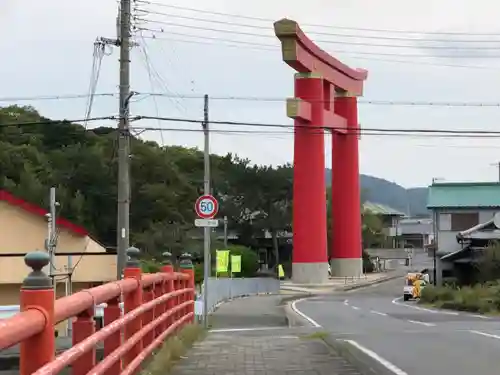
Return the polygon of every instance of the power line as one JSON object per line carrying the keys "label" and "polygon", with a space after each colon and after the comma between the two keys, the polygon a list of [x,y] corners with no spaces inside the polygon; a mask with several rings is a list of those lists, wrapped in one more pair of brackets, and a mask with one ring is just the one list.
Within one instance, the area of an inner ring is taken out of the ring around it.
{"label": "power line", "polygon": [[[500,134],[473,134],[469,133],[465,134],[437,134],[413,133],[417,130],[408,129],[407,133],[400,130],[393,131],[389,129],[384,129],[385,131],[367,131],[363,129],[346,134],[349,136],[381,136],[421,138],[443,138],[458,139],[462,138],[467,139],[473,138],[484,139],[496,139],[500,138]],[[290,126],[290,131],[269,131],[247,130],[213,129],[209,131],[214,134],[227,135],[260,135],[264,136],[283,135],[288,135],[293,136],[296,132],[292,129],[293,125]],[[158,127],[134,126],[131,129],[142,131],[152,131],[157,132],[166,131],[186,133],[200,133],[203,131],[199,129],[173,128]],[[317,131],[311,132],[308,134],[319,135],[325,135],[329,133],[326,129],[320,129]],[[500,147],[495,147],[495,149],[500,148]]]}
{"label": "power line", "polygon": [[[185,28],[196,30],[216,32],[226,34],[248,36],[272,39],[276,39],[276,37],[272,35],[261,34],[236,30],[220,29],[193,25],[189,25],[178,23],[144,19],[137,16],[136,20],[148,24],[157,24],[176,27]],[[324,40],[315,40],[315,42],[325,44],[336,44],[354,46],[394,48],[399,48],[414,49],[419,47],[417,46],[367,43],[362,43],[342,41]],[[500,47],[467,47],[445,46],[422,46],[421,49],[436,50],[465,50],[474,51],[493,50],[498,51]],[[437,55],[432,57],[453,58],[500,58],[500,55],[479,55],[475,54],[473,55]],[[398,54],[399,56],[426,57],[425,55],[413,54]]]}
{"label": "power line", "polygon": [[[307,34],[312,35],[316,35],[329,36],[339,38],[348,38],[397,41],[430,42],[457,43],[499,43],[500,40],[484,39],[447,39],[425,38],[414,37],[412,38],[406,37],[388,36],[349,34],[345,34],[307,30]],[[231,26],[244,27],[252,29],[263,30],[267,31],[272,30],[271,25],[259,25],[240,23],[241,22],[224,21],[211,18],[211,19],[162,12],[147,10],[138,8],[137,11],[141,13],[149,14],[158,16],[175,18],[193,21],[219,24]],[[331,41],[333,43],[337,43],[359,45],[367,45],[362,43],[355,43]],[[399,47],[394,45],[387,45],[367,44],[370,46],[376,46]],[[465,49],[483,49],[480,47],[465,47]],[[439,47],[445,49],[452,49],[457,47],[448,46],[450,47]],[[493,47],[487,49],[497,49],[500,47]],[[169,22],[168,25],[175,25]]]}
{"label": "power line", "polygon": [[115,116],[104,116],[102,117],[97,117],[78,119],[66,120],[68,119],[58,120],[46,120],[38,121],[18,122],[0,123],[0,129],[4,127],[22,127],[42,125],[51,125],[58,124],[69,123],[73,124],[87,121],[88,122],[92,121],[109,120],[115,120],[118,118]]}
{"label": "power line", "polygon": [[[500,136],[500,131],[486,130],[461,130],[439,129],[413,129],[395,128],[391,129],[387,128],[372,128],[360,127],[354,134],[372,132],[384,134],[400,134],[422,134],[445,135],[472,137],[480,137]],[[318,131],[337,130],[341,130],[344,128],[311,125],[299,126],[292,124],[264,123],[251,122],[210,120],[211,124],[216,125],[246,126],[253,127],[272,128],[293,129],[298,127],[312,129],[317,129]],[[204,121],[200,119],[174,118],[169,117],[138,116],[138,119],[142,119],[157,120],[173,122],[200,124]],[[135,129],[152,130],[160,129],[162,128],[146,127],[140,127],[134,126]]]}
{"label": "power line", "polygon": [[[337,26],[320,24],[302,23],[303,26],[331,29],[344,30],[365,31],[377,33],[409,34],[430,35],[481,36],[500,36],[500,33],[482,33],[460,32],[449,32],[451,31],[436,32],[409,30],[380,29],[374,28],[365,28],[355,27]],[[196,8],[180,6],[169,4],[160,3],[156,1],[142,0],[134,0],[135,4],[151,5],[161,7],[206,14],[257,21],[268,22],[274,22],[277,20],[268,18],[244,15],[198,9]]]}
{"label": "power line", "polygon": [[[403,134],[416,135],[424,135],[461,137],[484,138],[495,138],[500,137],[500,131],[486,130],[456,130],[444,129],[390,128],[373,128],[361,127],[351,134],[390,135],[399,135]],[[211,124],[216,125],[222,125],[252,127],[271,128],[290,129],[303,128],[316,129],[322,133],[326,131],[337,130],[342,130],[340,128],[310,125],[304,126],[298,126],[293,124],[248,122],[239,121],[211,120]],[[138,115],[130,118],[130,121],[147,120],[157,120],[171,122],[199,124],[203,123],[203,119],[176,118],[170,117],[150,116]],[[15,126],[22,127],[29,126],[58,124],[66,122],[73,123],[81,122],[86,119],[78,119],[76,120],[53,120],[26,122],[15,122],[0,124],[0,128],[4,127]],[[154,131],[167,130],[166,128],[160,127],[148,127],[134,126],[130,128],[136,130]],[[87,119],[88,121],[111,120],[116,120],[116,116],[107,116],[105,117],[96,117]],[[189,131],[195,131],[190,129],[172,129],[170,130]]]}
{"label": "power line", "polygon": [[[387,106],[413,106],[436,107],[500,107],[500,102],[480,102],[452,101],[448,102],[444,101],[429,101],[407,100],[377,100],[359,99],[358,104],[364,105]],[[29,97],[31,96],[21,97],[8,97],[0,98],[0,102],[32,101],[59,100],[87,98],[91,95],[87,94],[69,94],[67,95],[48,95]],[[249,96],[243,95],[223,95],[221,96],[215,95],[209,97],[213,100],[228,101],[245,101],[268,102],[277,102],[281,103],[285,102],[289,98],[281,97]],[[135,92],[135,96],[145,96],[137,101],[142,100],[148,97],[161,97],[177,99],[203,99],[203,94],[190,93],[189,94],[168,92],[164,93],[158,92]],[[93,96],[110,97],[116,97],[115,93],[97,93]]]}
{"label": "power line", "polygon": [[[186,37],[202,39],[203,40],[188,40],[176,38],[164,37],[157,37],[154,33],[162,33],[162,30],[155,30],[142,28],[140,29],[152,32],[153,36],[144,36],[144,38],[162,41],[176,42],[186,44],[208,45],[214,47],[222,47],[243,48],[253,50],[272,52],[279,52],[279,48],[270,44],[257,43],[244,41],[233,40],[225,38],[212,37],[208,36],[201,36],[182,33],[178,33],[169,31],[169,34],[176,35],[181,35]],[[401,60],[378,58],[376,56],[403,57],[414,57],[429,58],[432,56],[418,55],[404,55],[393,53],[380,53],[356,51],[337,50],[332,52],[339,53],[354,57],[359,60],[384,62],[385,63],[407,64],[421,66],[429,66],[444,67],[498,71],[498,67],[489,66],[469,65],[438,63],[425,61]],[[211,43],[212,40],[218,43]],[[376,57],[367,57],[365,56],[375,56]]]}
{"label": "power line", "polygon": [[[90,96],[90,92],[85,94],[72,94],[50,95],[31,96],[15,97],[0,97],[0,102],[10,102],[33,101],[57,100],[78,99],[88,99]],[[97,97],[101,96],[102,97],[106,96],[109,97],[114,97],[117,95],[113,93],[96,93],[92,96]]]}
{"label": "power line", "polygon": [[[443,102],[421,101],[403,101],[381,100],[368,100],[360,99],[357,103],[368,105],[393,106],[414,106],[437,107],[500,107],[500,102]],[[277,102],[281,103],[286,102],[288,98],[278,97],[243,96],[211,96],[211,100],[232,101],[246,101],[269,102]],[[179,94],[180,97],[184,99],[202,99],[204,95],[198,94]],[[141,95],[145,95],[165,97],[170,97],[170,94],[156,93],[140,93]],[[317,101],[306,100],[309,102],[319,102]],[[319,101],[323,103],[328,101]]]}

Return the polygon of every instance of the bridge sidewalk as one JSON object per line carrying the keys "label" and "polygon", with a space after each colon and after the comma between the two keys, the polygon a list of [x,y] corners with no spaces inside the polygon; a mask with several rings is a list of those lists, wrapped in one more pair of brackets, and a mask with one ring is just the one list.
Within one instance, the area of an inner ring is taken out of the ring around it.
{"label": "bridge sidewalk", "polygon": [[222,305],[213,315],[213,328],[204,341],[195,345],[185,358],[181,359],[172,370],[172,375],[262,375],[266,374],[279,375],[356,375],[361,374],[321,339],[321,334],[310,328],[288,328],[283,307],[284,303],[291,296],[255,296],[232,301]]}

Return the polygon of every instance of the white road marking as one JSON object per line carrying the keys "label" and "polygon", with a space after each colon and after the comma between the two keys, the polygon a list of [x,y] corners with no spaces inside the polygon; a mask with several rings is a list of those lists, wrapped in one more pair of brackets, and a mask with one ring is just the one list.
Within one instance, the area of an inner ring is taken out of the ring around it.
{"label": "white road marking", "polygon": [[240,328],[214,329],[210,330],[210,332],[215,333],[238,332],[255,331],[278,330],[283,329],[289,327],[284,327],[278,326],[280,327],[256,327]]}
{"label": "white road marking", "polygon": [[344,300],[343,304],[347,306],[348,304],[349,306],[348,300]]}
{"label": "white road marking", "polygon": [[390,371],[396,375],[409,375],[407,373],[379,355],[371,350],[361,345],[355,341],[351,340],[345,340],[345,341],[373,359],[382,365]]}
{"label": "white road marking", "polygon": [[374,314],[380,315],[383,316],[387,316],[387,314],[385,313],[373,310],[369,311]]}
{"label": "white road marking", "polygon": [[414,309],[416,310],[428,312],[429,313],[449,315],[457,316],[460,314],[457,312],[439,310],[434,310],[408,304],[397,302],[403,298],[401,297],[392,300],[392,303],[396,305]]}
{"label": "white road marking", "polygon": [[303,318],[310,323],[313,327],[317,328],[321,328],[321,325],[311,318],[298,309],[296,305],[300,302],[303,301],[307,300],[309,298],[303,298],[301,299],[295,300],[295,301],[291,303],[291,307],[294,312]]}
{"label": "white road marking", "polygon": [[355,306],[351,306],[352,308],[352,309],[356,310],[360,310],[360,308]]}
{"label": "white road marking", "polygon": [[479,335],[487,337],[496,339],[500,339],[500,336],[498,335],[491,334],[479,331],[473,330],[468,331],[470,332]]}
{"label": "white road marking", "polygon": [[412,320],[406,320],[409,322],[415,324],[423,325],[429,327],[433,327],[437,325],[433,323],[431,323],[418,321]]}
{"label": "white road marking", "polygon": [[476,314],[467,314],[469,315],[476,318],[485,319],[491,319],[490,317],[482,315]]}

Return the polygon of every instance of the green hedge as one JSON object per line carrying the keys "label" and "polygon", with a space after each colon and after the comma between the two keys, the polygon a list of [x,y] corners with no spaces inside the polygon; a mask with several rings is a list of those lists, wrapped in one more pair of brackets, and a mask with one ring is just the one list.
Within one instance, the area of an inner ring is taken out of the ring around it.
{"label": "green hedge", "polygon": [[[230,255],[241,255],[241,273],[233,274],[233,277],[244,277],[246,278],[255,277],[257,272],[259,268],[259,259],[257,253],[251,249],[243,246],[233,245],[227,248],[227,250],[230,250]],[[194,269],[195,271],[195,283],[200,285],[203,281],[204,273],[204,263],[200,263],[195,265]],[[230,277],[230,272],[222,274],[219,274],[218,277]],[[215,276],[215,269],[216,268],[212,267],[212,275]],[[213,255],[215,265],[215,251]]]}
{"label": "green hedge", "polygon": [[437,287],[430,285],[425,287],[422,292],[420,303],[424,303],[431,304],[437,307],[462,311],[481,313],[492,313],[500,311],[500,283],[496,281],[487,284],[461,287],[445,286],[441,287]]}

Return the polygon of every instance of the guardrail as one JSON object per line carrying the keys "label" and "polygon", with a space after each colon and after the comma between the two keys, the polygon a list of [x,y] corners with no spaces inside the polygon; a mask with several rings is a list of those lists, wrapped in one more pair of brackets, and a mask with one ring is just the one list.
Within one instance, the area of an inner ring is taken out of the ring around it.
{"label": "guardrail", "polygon": [[[118,375],[122,374],[129,375],[136,374],[141,364],[168,336],[173,334],[184,325],[194,321],[194,273],[189,254],[183,254],[180,272],[174,272],[171,264],[163,265],[161,272],[153,274],[142,274],[139,263],[139,249],[131,248],[126,252],[129,258],[124,273],[124,279],[81,291],[72,295],[55,300],[52,281],[42,270],[49,262],[48,254],[44,252],[32,252],[25,257],[25,264],[33,270],[24,280],[20,294],[20,312],[11,318],[0,320],[0,351],[20,343],[20,375],[46,375],[57,374],[68,366],[72,366],[72,375],[94,374]],[[56,357],[55,333],[54,325],[74,317],[72,347]],[[94,320],[95,306],[106,303],[104,310],[104,327],[97,332]],[[104,341],[104,359],[96,364],[96,344]],[[123,314],[119,301],[123,302]]]}
{"label": "guardrail", "polygon": [[[216,307],[222,302],[235,298],[252,295],[263,294],[279,293],[280,289],[280,281],[273,278],[208,278],[208,313],[213,312]],[[201,293],[196,302],[195,309],[195,315],[202,315],[203,311],[203,287]]]}

